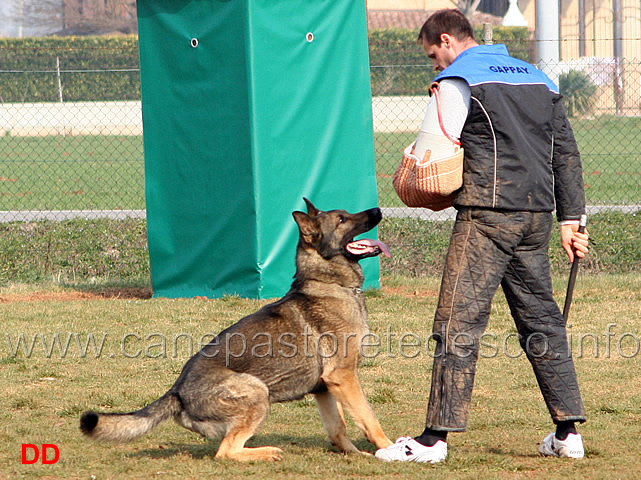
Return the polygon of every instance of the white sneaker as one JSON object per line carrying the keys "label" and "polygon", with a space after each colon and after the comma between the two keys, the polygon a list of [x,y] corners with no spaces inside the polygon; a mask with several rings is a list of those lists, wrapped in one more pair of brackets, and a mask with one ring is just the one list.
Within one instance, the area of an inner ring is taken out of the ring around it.
{"label": "white sneaker", "polygon": [[539,447],[539,453],[544,456],[550,456],[572,458],[584,458],[584,449],[581,434],[569,434],[566,440],[560,441],[562,440],[557,439],[554,433],[551,433],[546,436],[543,442]]}
{"label": "white sneaker", "polygon": [[431,447],[424,446],[411,437],[401,437],[393,444],[385,448],[377,450],[375,454],[376,458],[386,462],[400,461],[402,462],[437,463],[443,461],[447,456],[447,443],[441,440],[437,441],[435,445]]}

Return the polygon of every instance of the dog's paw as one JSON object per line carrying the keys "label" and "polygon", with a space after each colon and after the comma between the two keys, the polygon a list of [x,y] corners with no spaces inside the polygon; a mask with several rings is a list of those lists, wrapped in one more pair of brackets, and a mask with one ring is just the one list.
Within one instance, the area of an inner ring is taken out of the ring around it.
{"label": "dog's paw", "polygon": [[275,462],[283,459],[283,452],[280,448],[267,446],[267,447],[242,448],[240,451],[230,452],[219,451],[216,455],[216,458],[225,460],[226,459],[242,462],[263,461]]}
{"label": "dog's paw", "polygon": [[283,450],[277,447],[263,447],[259,450],[261,450],[261,460],[273,462],[279,461],[283,460]]}

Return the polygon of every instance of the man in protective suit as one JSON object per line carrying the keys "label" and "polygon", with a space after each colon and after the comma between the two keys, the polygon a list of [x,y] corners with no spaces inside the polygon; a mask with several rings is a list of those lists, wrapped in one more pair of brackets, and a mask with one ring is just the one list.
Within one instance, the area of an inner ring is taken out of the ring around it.
{"label": "man in protective suit", "polygon": [[[457,215],[446,260],[433,330],[436,347],[425,431],[418,437],[401,437],[395,444],[376,452],[376,457],[385,461],[439,462],[447,457],[447,433],[465,431],[481,337],[488,323],[492,299],[500,284],[504,291],[519,334],[520,343],[531,364],[556,429],[543,440],[538,453],[548,456],[579,458],[584,456],[583,442],[574,425],[586,421],[572,357],[568,347],[563,316],[553,297],[548,252],[554,210],[560,224],[562,246],[570,259],[584,257],[588,250],[588,234],[578,232],[579,220],[585,211],[581,161],[572,130],[565,113],[557,86],[543,73],[530,64],[510,57],[504,45],[477,45],[470,22],[459,11],[447,9],[431,14],[421,29],[419,39],[437,72],[444,128],[451,136],[458,137],[464,150],[463,183],[454,200]],[[439,129],[424,125],[417,141],[416,154],[421,159],[423,149],[439,144]]]}

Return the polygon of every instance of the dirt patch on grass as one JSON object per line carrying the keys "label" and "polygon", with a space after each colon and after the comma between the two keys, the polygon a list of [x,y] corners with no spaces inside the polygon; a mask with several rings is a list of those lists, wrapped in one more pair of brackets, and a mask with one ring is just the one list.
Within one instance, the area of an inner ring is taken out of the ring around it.
{"label": "dirt patch on grass", "polygon": [[[96,290],[74,290],[52,291],[43,290],[41,291],[13,293],[0,293],[0,304],[23,302],[63,302],[87,300],[108,300],[123,299],[134,300],[149,299],[153,296],[151,287],[127,287],[119,288],[115,287]],[[382,285],[381,292],[386,295],[395,295],[410,298],[437,298],[439,293],[437,289],[422,288],[416,288],[400,286],[388,286]],[[194,299],[208,300],[208,297],[194,297]]]}
{"label": "dirt patch on grass", "polygon": [[103,290],[89,291],[74,290],[64,291],[44,291],[27,293],[5,294],[0,294],[0,304],[19,302],[30,302],[53,301],[67,302],[68,301],[91,300],[135,299],[148,299],[152,297],[152,292],[151,288],[134,287],[130,288],[108,288]]}
{"label": "dirt patch on grass", "polygon": [[439,294],[439,291],[435,289],[421,288],[413,288],[409,287],[397,286],[391,287],[383,285],[381,289],[382,293],[388,295],[395,295],[404,297],[409,298],[421,298],[430,297],[437,298]]}

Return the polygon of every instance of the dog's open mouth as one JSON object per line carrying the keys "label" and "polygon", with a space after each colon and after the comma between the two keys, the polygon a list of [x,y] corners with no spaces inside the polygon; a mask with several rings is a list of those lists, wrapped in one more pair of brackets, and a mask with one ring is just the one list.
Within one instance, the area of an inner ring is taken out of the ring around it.
{"label": "dog's open mouth", "polygon": [[362,239],[358,240],[354,240],[348,243],[345,248],[350,253],[357,256],[375,256],[381,253],[388,257],[391,257],[390,251],[384,243],[378,240],[368,239]]}

